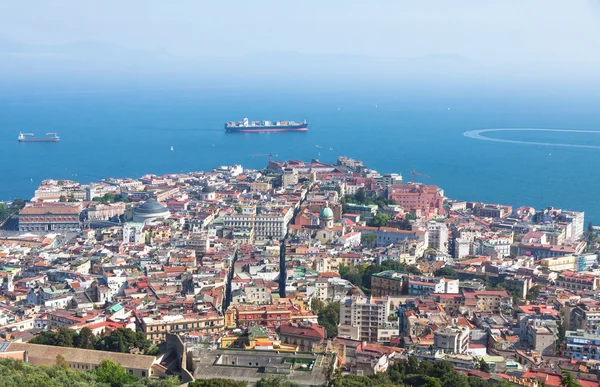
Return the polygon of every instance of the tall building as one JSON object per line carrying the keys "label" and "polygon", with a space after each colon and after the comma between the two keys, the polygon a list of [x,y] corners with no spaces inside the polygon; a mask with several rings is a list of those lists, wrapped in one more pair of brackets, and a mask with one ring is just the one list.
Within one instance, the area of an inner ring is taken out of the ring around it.
{"label": "tall building", "polygon": [[369,342],[377,342],[378,338],[378,331],[381,326],[385,326],[390,310],[390,301],[388,297],[373,297],[375,296],[366,297],[359,295],[354,295],[345,298],[340,304],[340,322],[338,330],[340,336],[350,336],[351,338]]}
{"label": "tall building", "polygon": [[298,173],[296,169],[294,168],[284,168],[283,170],[282,181],[282,185],[284,188],[295,185],[298,183]]}
{"label": "tall building", "polygon": [[429,246],[439,251],[446,252],[448,251],[448,237],[449,233],[446,224],[442,222],[428,222],[429,242]]}
{"label": "tall building", "polygon": [[465,326],[455,326],[453,327],[449,326],[436,330],[434,333],[434,347],[447,353],[459,354],[463,354],[467,352],[469,348],[469,339],[470,329]]}

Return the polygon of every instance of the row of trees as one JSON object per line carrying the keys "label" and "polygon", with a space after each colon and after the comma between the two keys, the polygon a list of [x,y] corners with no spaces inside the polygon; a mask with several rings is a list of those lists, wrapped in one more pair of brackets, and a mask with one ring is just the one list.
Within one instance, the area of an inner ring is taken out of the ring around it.
{"label": "row of trees", "polygon": [[14,214],[15,214],[21,209],[25,206],[25,201],[22,199],[15,199],[10,206],[8,206],[4,203],[0,203],[0,223],[4,222],[7,219]]}
{"label": "row of trees", "polygon": [[10,387],[28,387],[37,386],[52,387],[75,386],[106,387],[174,387],[180,384],[179,379],[175,377],[159,380],[143,378],[139,379],[129,373],[120,365],[108,360],[102,361],[94,371],[82,371],[70,369],[64,358],[58,354],[56,361],[56,366],[48,367],[37,367],[19,360],[7,359],[0,359],[0,385]]}
{"label": "row of trees", "polygon": [[387,260],[379,264],[369,264],[371,265],[364,264],[356,268],[350,268],[340,264],[339,271],[341,277],[360,287],[365,293],[370,293],[371,287],[371,277],[373,274],[388,270],[392,270],[409,274],[421,274],[421,271],[415,265],[408,265],[391,260]]}
{"label": "row of trees", "polygon": [[128,353],[137,352],[155,356],[158,352],[158,348],[152,345],[143,332],[135,332],[128,328],[119,328],[112,331],[107,335],[99,337],[94,335],[92,331],[86,327],[82,328],[79,332],[65,327],[61,327],[56,331],[43,332],[31,340],[30,343],[57,346],[87,349],[93,349],[112,352]]}
{"label": "row of trees", "polygon": [[108,204],[118,202],[123,202],[127,203],[131,201],[130,200],[120,194],[116,195],[112,193],[107,193],[102,196],[98,196],[93,198],[92,201],[97,202],[99,202],[103,204]]}

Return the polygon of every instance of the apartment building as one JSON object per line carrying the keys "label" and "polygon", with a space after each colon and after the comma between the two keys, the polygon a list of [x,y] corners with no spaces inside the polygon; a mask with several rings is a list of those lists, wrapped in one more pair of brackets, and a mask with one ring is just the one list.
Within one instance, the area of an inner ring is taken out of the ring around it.
{"label": "apartment building", "polygon": [[385,327],[390,310],[390,299],[387,297],[374,297],[376,296],[365,297],[357,295],[345,298],[340,304],[340,323],[338,328],[340,336],[349,336],[353,339],[357,339],[369,342],[377,342],[378,338],[378,331],[381,327]]}

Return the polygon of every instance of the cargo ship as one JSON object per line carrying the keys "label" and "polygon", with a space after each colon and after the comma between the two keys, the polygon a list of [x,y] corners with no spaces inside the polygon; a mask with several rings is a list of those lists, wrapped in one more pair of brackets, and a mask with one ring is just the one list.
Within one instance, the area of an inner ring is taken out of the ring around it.
{"label": "cargo ship", "polygon": [[298,131],[308,131],[308,126],[306,119],[304,122],[286,121],[249,121],[248,118],[243,118],[243,121],[225,123],[225,130],[228,132],[275,132]]}
{"label": "cargo ship", "polygon": [[18,137],[18,141],[21,142],[56,142],[60,141],[60,138],[56,133],[52,132],[48,132],[50,133],[46,133],[46,137],[44,137],[34,138],[34,134],[32,133],[20,133]]}

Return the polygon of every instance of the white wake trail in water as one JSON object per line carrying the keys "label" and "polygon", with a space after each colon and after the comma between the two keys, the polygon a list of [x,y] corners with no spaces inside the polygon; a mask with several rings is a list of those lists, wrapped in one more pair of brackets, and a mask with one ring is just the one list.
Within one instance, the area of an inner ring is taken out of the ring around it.
{"label": "white wake trail in water", "polygon": [[499,128],[495,129],[484,129],[468,131],[464,133],[464,136],[479,140],[499,142],[516,144],[537,145],[544,146],[577,148],[600,149],[600,146],[594,145],[584,145],[564,143],[554,143],[531,141],[526,141],[502,139],[487,137],[481,134],[489,132],[514,131],[526,131],[549,132],[559,132],[582,133],[591,133],[600,134],[600,131],[588,130],[555,129],[527,128]]}

